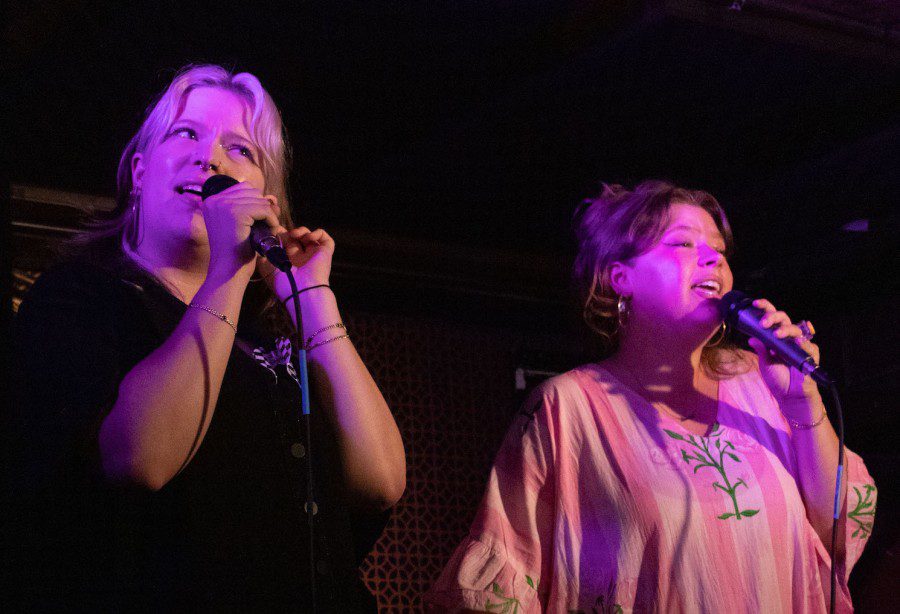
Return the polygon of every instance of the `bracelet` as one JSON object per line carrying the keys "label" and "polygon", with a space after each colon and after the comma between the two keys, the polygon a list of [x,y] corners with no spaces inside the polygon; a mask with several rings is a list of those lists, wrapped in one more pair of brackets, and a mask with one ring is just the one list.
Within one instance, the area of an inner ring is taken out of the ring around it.
{"label": "bracelet", "polygon": [[308,352],[319,347],[337,340],[344,339],[349,339],[350,337],[349,332],[326,340],[311,346],[308,346],[304,349]]}
{"label": "bracelet", "polygon": [[823,407],[822,415],[815,421],[811,424],[803,424],[796,421],[786,416],[785,416],[790,426],[794,429],[799,429],[804,430],[813,428],[819,425],[825,420],[827,413]]}
{"label": "bracelet", "polygon": [[235,333],[237,332],[235,323],[226,316],[226,315],[216,311],[208,307],[191,302],[188,306],[202,310],[214,316],[229,325]]}
{"label": "bracelet", "polygon": [[287,301],[291,300],[294,296],[298,296],[304,292],[318,288],[329,288],[330,290],[330,285],[326,284],[318,284],[301,289],[289,295],[289,296],[282,300],[282,304],[286,305]]}
{"label": "bracelet", "polygon": [[310,345],[316,336],[325,331],[333,329],[338,328],[346,330],[346,326],[341,322],[338,322],[322,328],[316,331],[311,335],[307,338],[303,345],[306,350],[310,349]]}

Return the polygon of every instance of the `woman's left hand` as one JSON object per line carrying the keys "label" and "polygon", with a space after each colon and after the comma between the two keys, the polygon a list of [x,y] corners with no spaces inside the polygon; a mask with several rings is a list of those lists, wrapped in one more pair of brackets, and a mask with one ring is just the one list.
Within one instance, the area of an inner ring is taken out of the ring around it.
{"label": "woman's left hand", "polygon": [[[328,284],[330,275],[335,242],[323,229],[310,230],[306,227],[299,227],[289,231],[283,230],[278,236],[292,264],[292,273],[299,289],[321,284]],[[275,270],[273,266],[261,257],[258,264],[258,273],[265,278],[279,299],[283,300],[291,294],[289,282],[285,273]]]}
{"label": "woman's left hand", "polygon": [[[760,370],[764,380],[775,398],[781,403],[795,401],[816,401],[820,399],[818,389],[814,380],[782,362],[767,349],[759,340],[750,337],[749,342],[759,358]],[[760,322],[765,328],[775,328],[775,335],[780,338],[791,338],[818,363],[820,358],[819,347],[803,336],[804,332],[800,327],[794,324],[785,312],[777,310],[772,303],[765,299],[757,299],[752,303],[756,307],[762,309],[767,313]]]}

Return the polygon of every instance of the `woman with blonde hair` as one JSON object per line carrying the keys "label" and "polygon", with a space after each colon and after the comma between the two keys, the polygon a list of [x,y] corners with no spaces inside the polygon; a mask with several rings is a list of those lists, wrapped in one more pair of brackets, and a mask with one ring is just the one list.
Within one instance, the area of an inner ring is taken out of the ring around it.
{"label": "woman with blonde hair", "polygon": [[[578,250],[573,275],[581,294],[584,318],[606,349],[602,359],[546,381],[531,395],[511,428],[498,455],[469,536],[458,547],[427,599],[438,610],[546,612],[826,612],[830,589],[829,550],[838,443],[814,381],[776,360],[762,345],[751,339],[755,355],[729,344],[718,306],[734,282],[727,258],[732,249],[731,229],[719,204],[706,192],[682,189],[666,182],[647,181],[630,190],[607,185],[600,196],[585,202],[574,219]],[[860,458],[848,452],[836,554],[839,611],[852,610],[846,579],[868,539],[876,489]],[[754,303],[766,312],[762,325],[795,342],[819,360],[808,322],[799,325],[762,298]]]}
{"label": "woman with blonde hair", "polygon": [[[206,610],[334,611],[359,608],[354,547],[368,547],[353,531],[377,518],[400,498],[405,486],[405,450],[391,412],[352,344],[328,282],[335,241],[322,229],[293,228],[286,186],[290,157],[279,111],[256,77],[209,64],[183,68],[149,109],[144,122],[123,153],[119,168],[116,208],[77,239],[75,257],[43,274],[23,303],[16,320],[15,346],[22,360],[22,427],[27,439],[21,492],[30,491],[34,502],[20,520],[32,526],[35,542],[22,552],[28,571],[18,589],[25,605],[37,608],[91,610]],[[312,468],[299,415],[300,382],[287,336],[297,325],[289,305],[296,297],[302,309],[302,331],[310,367]],[[248,242],[251,226],[261,219],[280,240],[292,265],[286,274],[256,255]],[[309,540],[305,484],[309,474],[315,475],[314,545]],[[200,194],[206,180],[215,175],[228,175],[236,184],[215,194]],[[291,292],[288,275],[292,275],[299,290]]]}

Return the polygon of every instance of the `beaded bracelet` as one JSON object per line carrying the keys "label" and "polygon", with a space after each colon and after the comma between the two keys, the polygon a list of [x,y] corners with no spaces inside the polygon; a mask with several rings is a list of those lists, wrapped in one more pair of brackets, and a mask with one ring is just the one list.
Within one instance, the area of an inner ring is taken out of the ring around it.
{"label": "beaded bracelet", "polygon": [[804,430],[813,428],[821,424],[825,420],[827,413],[823,407],[822,415],[815,421],[811,424],[803,424],[799,422],[788,417],[786,417],[789,424],[793,429],[797,429]]}
{"label": "beaded bracelet", "polygon": [[202,310],[214,316],[229,325],[235,333],[237,332],[235,323],[225,315],[208,307],[191,302],[189,305],[190,307]]}
{"label": "beaded bracelet", "polygon": [[295,296],[298,296],[304,292],[318,288],[329,288],[330,290],[330,285],[326,284],[318,284],[301,289],[296,292],[291,294],[281,301],[284,305]]}

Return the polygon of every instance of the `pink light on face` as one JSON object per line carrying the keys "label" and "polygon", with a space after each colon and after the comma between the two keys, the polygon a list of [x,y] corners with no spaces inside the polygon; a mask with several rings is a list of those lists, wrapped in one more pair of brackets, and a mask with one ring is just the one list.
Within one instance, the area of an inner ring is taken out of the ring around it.
{"label": "pink light on face", "polygon": [[155,262],[173,253],[181,253],[187,246],[206,243],[206,229],[199,208],[199,188],[208,177],[215,173],[224,174],[249,183],[261,191],[266,187],[263,174],[258,164],[259,153],[254,146],[246,123],[248,112],[247,104],[233,92],[216,87],[199,87],[190,92],[185,99],[182,110],[165,132],[161,140],[147,151],[135,154],[132,160],[132,182],[141,189],[141,218],[145,237],[140,246],[141,254]]}

